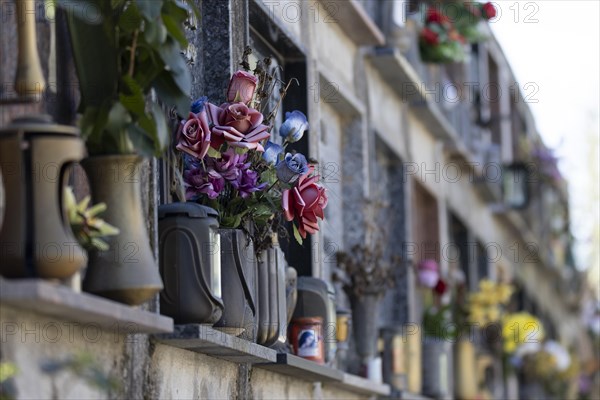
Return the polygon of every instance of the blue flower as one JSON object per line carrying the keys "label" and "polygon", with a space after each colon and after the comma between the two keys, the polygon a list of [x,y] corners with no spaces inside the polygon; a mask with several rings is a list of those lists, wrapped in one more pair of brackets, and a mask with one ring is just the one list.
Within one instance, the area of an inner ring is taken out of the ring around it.
{"label": "blue flower", "polygon": [[291,184],[295,182],[300,176],[307,173],[309,168],[308,163],[304,155],[297,153],[292,155],[291,153],[287,153],[283,161],[278,164],[276,170],[277,176],[280,181]]}
{"label": "blue flower", "polygon": [[262,156],[265,161],[270,164],[277,165],[279,162],[279,156],[284,151],[283,147],[268,140],[265,146],[265,150]]}
{"label": "blue flower", "polygon": [[301,111],[295,110],[294,111],[286,113],[286,119],[279,129],[280,136],[284,138],[287,142],[292,143],[299,141],[303,137],[304,131],[308,129],[309,125],[306,117]]}
{"label": "blue flower", "polygon": [[204,108],[205,104],[208,100],[207,96],[203,96],[194,101],[191,106],[191,112],[195,114],[197,114],[201,112]]}

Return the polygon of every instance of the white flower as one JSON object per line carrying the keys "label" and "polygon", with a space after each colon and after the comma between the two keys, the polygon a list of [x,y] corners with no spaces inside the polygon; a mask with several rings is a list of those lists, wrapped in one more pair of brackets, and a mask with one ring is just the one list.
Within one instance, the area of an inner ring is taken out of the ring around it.
{"label": "white flower", "polygon": [[555,358],[558,371],[564,371],[570,366],[571,362],[571,358],[567,350],[559,343],[555,341],[549,341],[544,344],[544,351],[550,354]]}

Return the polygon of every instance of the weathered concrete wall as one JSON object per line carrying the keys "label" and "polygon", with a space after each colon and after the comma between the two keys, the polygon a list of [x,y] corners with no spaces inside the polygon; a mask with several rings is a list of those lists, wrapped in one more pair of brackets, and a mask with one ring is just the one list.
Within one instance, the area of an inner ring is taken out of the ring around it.
{"label": "weathered concrete wall", "polygon": [[[14,363],[19,371],[13,379],[17,399],[116,399],[121,398],[140,399],[341,399],[367,398],[333,386],[317,384],[274,372],[254,368],[165,345],[152,342],[147,335],[125,335],[116,330],[100,330],[96,324],[78,324],[11,307],[0,306],[0,361]],[[80,375],[67,369],[51,374],[43,371],[48,365],[84,354],[91,356],[92,361],[80,370]],[[82,376],[88,375],[96,368],[101,376],[114,379],[120,386],[115,390],[97,389]],[[137,352],[131,352],[131,346],[137,346]]]}

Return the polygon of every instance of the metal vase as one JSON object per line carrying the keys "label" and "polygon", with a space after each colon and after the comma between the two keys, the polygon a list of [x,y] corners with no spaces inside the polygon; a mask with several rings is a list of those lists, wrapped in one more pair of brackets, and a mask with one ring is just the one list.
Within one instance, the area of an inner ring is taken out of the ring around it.
{"label": "metal vase", "polygon": [[221,318],[223,307],[221,296],[220,238],[218,232],[218,213],[210,208],[193,202],[163,204],[159,208],[159,265],[165,288],[160,295],[160,310],[162,314],[172,317],[176,324],[213,324]]}
{"label": "metal vase", "polygon": [[5,189],[4,215],[0,217],[1,222],[0,231],[0,275],[10,278],[38,277],[48,279],[67,279],[84,267],[87,260],[85,252],[72,233],[67,216],[62,207],[62,199],[67,167],[81,159],[85,153],[85,148],[76,128],[54,124],[49,116],[38,115],[15,120],[7,127],[0,130],[0,171]]}
{"label": "metal vase", "polygon": [[452,382],[453,384],[452,373],[453,366],[452,357],[452,342],[439,338],[425,337],[423,341],[422,350],[422,393],[427,396],[439,399],[453,399]]}
{"label": "metal vase", "polygon": [[285,260],[285,256],[277,244],[261,253],[258,258],[258,322],[257,343],[266,346],[272,346],[281,336],[285,336],[287,317],[286,297],[285,278],[287,266]]}
{"label": "metal vase", "polygon": [[351,295],[350,300],[352,310],[353,332],[353,336],[356,346],[356,350],[358,354],[365,362],[373,358],[377,355],[377,349],[378,331],[377,320],[379,313],[379,309],[381,304],[382,296],[378,294],[370,294],[368,293],[361,296]]}
{"label": "metal vase", "polygon": [[142,202],[140,186],[142,158],[136,155],[109,155],[89,157],[83,160],[82,165],[88,175],[92,196],[95,203],[102,202],[106,203],[107,209],[101,216],[105,221],[120,229],[120,234],[106,238],[110,248],[107,252],[90,252],[90,259],[83,284],[83,290],[130,305],[138,305],[150,299],[163,288],[158,266],[151,249],[146,224],[147,217],[142,213]]}
{"label": "metal vase", "polygon": [[222,298],[224,307],[221,319],[213,326],[217,329],[250,341],[256,342],[257,337],[258,311],[259,313],[257,285],[258,277],[257,262],[252,241],[246,233],[238,229],[220,229],[221,243],[221,272]]}

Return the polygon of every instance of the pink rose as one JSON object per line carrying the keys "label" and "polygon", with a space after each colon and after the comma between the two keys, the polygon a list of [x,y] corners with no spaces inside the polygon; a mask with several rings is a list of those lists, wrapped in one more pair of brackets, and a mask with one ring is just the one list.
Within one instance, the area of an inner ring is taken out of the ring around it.
{"label": "pink rose", "polygon": [[263,147],[259,142],[269,137],[268,126],[263,124],[263,116],[260,112],[245,105],[244,103],[239,102],[237,103],[226,103],[218,107],[211,103],[207,103],[212,135],[211,145],[217,150],[225,141],[231,146],[249,149],[255,149],[259,151],[264,151]]}
{"label": "pink rose", "polygon": [[325,188],[317,184],[319,177],[318,175],[310,176],[314,169],[312,165],[306,174],[302,175],[298,180],[297,185],[291,189],[285,190],[282,195],[282,206],[285,218],[288,222],[294,219],[298,222],[298,229],[302,238],[306,238],[307,232],[313,234],[319,230],[317,218],[324,219],[324,215],[323,210],[326,206],[328,201]]}
{"label": "pink rose", "polygon": [[233,74],[229,83],[227,94],[227,100],[229,103],[238,101],[247,104],[251,101],[254,95],[254,92],[258,82],[258,78],[250,73],[240,70]]}
{"label": "pink rose", "polygon": [[201,159],[206,155],[210,145],[211,137],[211,132],[208,124],[206,112],[204,110],[197,114],[190,113],[187,121],[182,121],[180,129],[177,138],[177,149],[197,158]]}
{"label": "pink rose", "polygon": [[418,278],[419,282],[422,286],[430,288],[434,288],[437,284],[440,278],[439,273],[439,267],[437,261],[430,259],[425,259],[419,263],[418,268]]}

